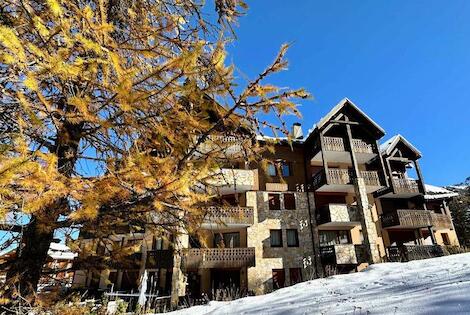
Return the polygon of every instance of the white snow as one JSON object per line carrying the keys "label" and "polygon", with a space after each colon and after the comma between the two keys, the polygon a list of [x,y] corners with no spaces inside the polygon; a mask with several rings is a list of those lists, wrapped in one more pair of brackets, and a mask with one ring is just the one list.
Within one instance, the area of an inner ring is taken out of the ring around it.
{"label": "white snow", "polygon": [[425,199],[441,199],[450,198],[458,196],[458,193],[454,192],[453,192],[442,187],[434,186],[433,185],[425,184],[425,188],[426,192]]}
{"label": "white snow", "polygon": [[211,302],[207,305],[194,307],[177,311],[170,314],[179,315],[227,314],[251,314],[255,315],[270,314],[385,314],[470,314],[470,253],[404,263],[386,263],[373,265],[362,272],[309,281],[285,288],[266,295],[245,298],[229,302]]}
{"label": "white snow", "polygon": [[52,259],[65,260],[71,260],[75,258],[78,254],[71,251],[71,249],[66,245],[65,244],[52,242],[49,247],[48,254]]}

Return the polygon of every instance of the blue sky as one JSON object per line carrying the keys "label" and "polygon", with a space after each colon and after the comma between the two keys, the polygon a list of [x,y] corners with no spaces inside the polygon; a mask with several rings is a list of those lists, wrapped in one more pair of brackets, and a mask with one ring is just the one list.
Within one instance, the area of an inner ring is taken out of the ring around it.
{"label": "blue sky", "polygon": [[438,185],[445,185],[460,182],[470,175],[470,18],[470,0],[436,1],[424,0],[404,1],[379,1],[353,0],[303,1],[248,1],[250,8],[246,16],[242,17],[237,32],[238,39],[228,47],[230,54],[227,61],[234,62],[242,73],[252,78],[272,60],[281,44],[287,42],[293,43],[288,55],[290,63],[289,70],[271,78],[270,82],[289,87],[304,87],[314,95],[314,100],[302,102],[301,107],[304,132],[344,97],[348,97],[360,107],[388,132],[383,141],[397,133],[401,133],[423,153],[421,164],[426,182]]}

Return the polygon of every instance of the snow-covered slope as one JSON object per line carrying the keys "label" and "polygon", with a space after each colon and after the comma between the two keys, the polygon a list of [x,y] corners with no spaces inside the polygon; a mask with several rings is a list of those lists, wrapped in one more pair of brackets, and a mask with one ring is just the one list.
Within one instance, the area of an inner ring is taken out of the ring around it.
{"label": "snow-covered slope", "polygon": [[211,302],[207,305],[194,307],[172,313],[176,315],[229,314],[356,314],[470,314],[470,254],[460,254],[456,255],[405,263],[387,263],[373,265],[363,272],[337,276],[305,282],[263,296],[249,297],[230,302]]}

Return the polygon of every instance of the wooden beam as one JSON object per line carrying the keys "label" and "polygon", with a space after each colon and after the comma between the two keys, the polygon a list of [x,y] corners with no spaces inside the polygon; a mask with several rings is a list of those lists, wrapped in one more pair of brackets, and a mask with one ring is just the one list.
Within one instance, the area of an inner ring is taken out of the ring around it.
{"label": "wooden beam", "polygon": [[389,186],[389,180],[387,175],[386,172],[384,164],[382,155],[380,151],[380,147],[377,139],[375,142],[376,146],[376,150],[378,155],[380,164],[381,166],[384,182],[386,186]]}
{"label": "wooden beam", "polygon": [[332,120],[329,122],[341,124],[352,125],[360,125],[360,123],[358,122],[350,121],[336,120]]}
{"label": "wooden beam", "polygon": [[419,164],[417,160],[414,160],[413,162],[415,166],[417,175],[418,175],[418,182],[420,187],[423,194],[426,194],[424,178],[423,178],[421,170]]}
{"label": "wooden beam", "polygon": [[325,183],[328,184],[329,184],[328,167],[327,160],[324,149],[325,148],[324,141],[324,131],[320,132],[320,141],[322,157],[322,161],[325,174]]}
{"label": "wooden beam", "polygon": [[355,178],[358,178],[360,174],[358,166],[357,160],[353,147],[351,127],[348,123],[346,126],[347,135],[347,139],[349,147],[349,151],[351,158],[353,166],[353,170]]}

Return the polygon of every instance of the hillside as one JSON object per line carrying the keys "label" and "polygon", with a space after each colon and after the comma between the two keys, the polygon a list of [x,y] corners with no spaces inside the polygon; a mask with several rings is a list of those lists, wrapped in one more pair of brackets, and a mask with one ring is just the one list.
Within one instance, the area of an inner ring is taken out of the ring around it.
{"label": "hillside", "polygon": [[337,276],[305,282],[263,296],[249,297],[230,302],[212,302],[204,306],[198,306],[170,313],[176,315],[230,314],[331,314],[470,314],[470,254],[455,255],[405,263],[388,263],[373,265],[363,272]]}

